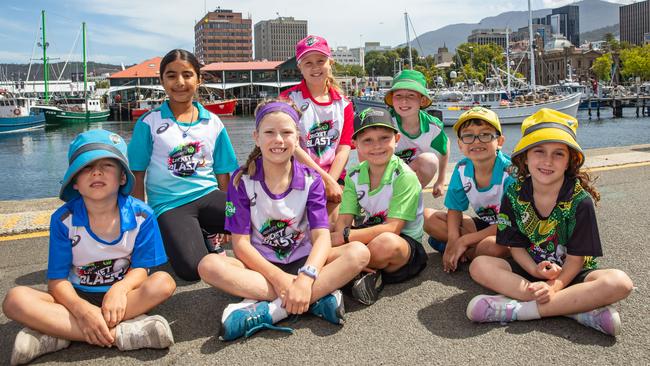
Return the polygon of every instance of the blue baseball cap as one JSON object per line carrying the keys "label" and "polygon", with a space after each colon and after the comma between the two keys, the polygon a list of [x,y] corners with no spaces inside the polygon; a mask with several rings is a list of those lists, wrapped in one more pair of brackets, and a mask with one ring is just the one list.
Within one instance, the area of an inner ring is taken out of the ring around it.
{"label": "blue baseball cap", "polygon": [[118,160],[121,164],[127,179],[125,184],[121,186],[119,192],[125,195],[130,194],[134,184],[135,178],[128,165],[127,154],[127,145],[120,135],[115,133],[101,129],[93,129],[80,134],[70,143],[68,154],[68,160],[69,166],[63,178],[59,198],[64,201],[70,201],[80,196],[79,192],[73,188],[74,178],[78,172],[86,166],[97,160],[105,158],[112,158]]}

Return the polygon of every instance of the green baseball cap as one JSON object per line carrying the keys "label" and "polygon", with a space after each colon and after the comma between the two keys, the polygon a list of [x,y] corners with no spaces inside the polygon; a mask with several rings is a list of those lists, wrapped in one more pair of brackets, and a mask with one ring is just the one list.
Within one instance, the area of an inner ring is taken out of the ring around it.
{"label": "green baseball cap", "polygon": [[419,108],[426,108],[431,105],[432,101],[428,94],[428,90],[426,88],[426,78],[421,72],[414,70],[403,70],[394,77],[391,88],[384,98],[386,104],[391,107],[393,106],[393,101],[392,99],[394,90],[409,90],[417,92],[426,98],[426,103],[422,104]]}

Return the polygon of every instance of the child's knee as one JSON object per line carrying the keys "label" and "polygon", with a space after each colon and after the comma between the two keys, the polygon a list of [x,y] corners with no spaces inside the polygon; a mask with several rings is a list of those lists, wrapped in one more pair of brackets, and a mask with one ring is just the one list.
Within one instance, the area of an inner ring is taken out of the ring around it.
{"label": "child's knee", "polygon": [[476,281],[484,277],[489,270],[490,265],[489,256],[479,256],[474,258],[470,264],[469,268],[469,272],[472,279]]}
{"label": "child's knee", "polygon": [[373,260],[389,260],[401,257],[401,255],[404,250],[403,245],[408,246],[400,236],[390,232],[385,232],[376,237],[367,245]]}
{"label": "child's knee", "polygon": [[225,265],[224,256],[212,253],[207,255],[202,258],[198,265],[198,273],[202,280],[207,276],[211,276],[215,274],[220,272],[224,265]]}
{"label": "child's knee", "polygon": [[2,306],[3,313],[9,318],[14,319],[15,315],[23,311],[28,295],[29,288],[22,286],[18,286],[10,289],[4,299]]}
{"label": "child's knee", "polygon": [[151,287],[156,294],[157,295],[164,299],[168,298],[172,296],[176,288],[176,284],[173,278],[166,272],[162,271],[159,271],[152,274],[149,279],[151,282]]}
{"label": "child's knee", "polygon": [[358,242],[350,243],[347,252],[347,254],[355,264],[355,269],[361,270],[367,266],[370,260],[371,255],[370,251],[367,246],[362,243]]}
{"label": "child's knee", "polygon": [[624,272],[620,270],[616,269],[609,269],[606,277],[605,275],[603,279],[608,291],[616,295],[616,297],[622,298],[626,298],[633,290],[633,283],[629,276]]}

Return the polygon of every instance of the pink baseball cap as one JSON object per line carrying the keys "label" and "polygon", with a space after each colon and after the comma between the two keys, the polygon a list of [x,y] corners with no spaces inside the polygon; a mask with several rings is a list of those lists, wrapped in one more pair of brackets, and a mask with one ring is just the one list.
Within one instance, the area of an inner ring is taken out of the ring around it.
{"label": "pink baseball cap", "polygon": [[299,61],[306,54],[313,51],[318,52],[326,56],[331,58],[331,53],[330,48],[326,40],[319,36],[309,35],[301,40],[296,44],[296,60]]}

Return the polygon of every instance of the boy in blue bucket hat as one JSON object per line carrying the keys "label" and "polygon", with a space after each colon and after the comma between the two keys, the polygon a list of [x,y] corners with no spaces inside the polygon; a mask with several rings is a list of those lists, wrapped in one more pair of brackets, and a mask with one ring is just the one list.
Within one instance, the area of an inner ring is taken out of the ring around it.
{"label": "boy in blue bucket hat", "polygon": [[6,316],[26,326],[17,334],[10,364],[24,364],[41,355],[67,348],[72,340],[104,347],[116,346],[119,350],[131,350],[143,348],[166,348],[173,344],[173,337],[168,322],[160,315],[148,316],[144,314],[170,297],[176,288],[173,278],[165,272],[148,273],[148,268],[163,264],[167,260],[157,223],[151,208],[129,195],[135,181],[126,157],[127,145],[118,134],[96,128],[80,134],[71,143],[68,154],[69,166],[63,179],[59,197],[66,203],[51,216],[48,268],[48,291],[44,292],[23,286],[11,289],[4,300],[3,309]]}

